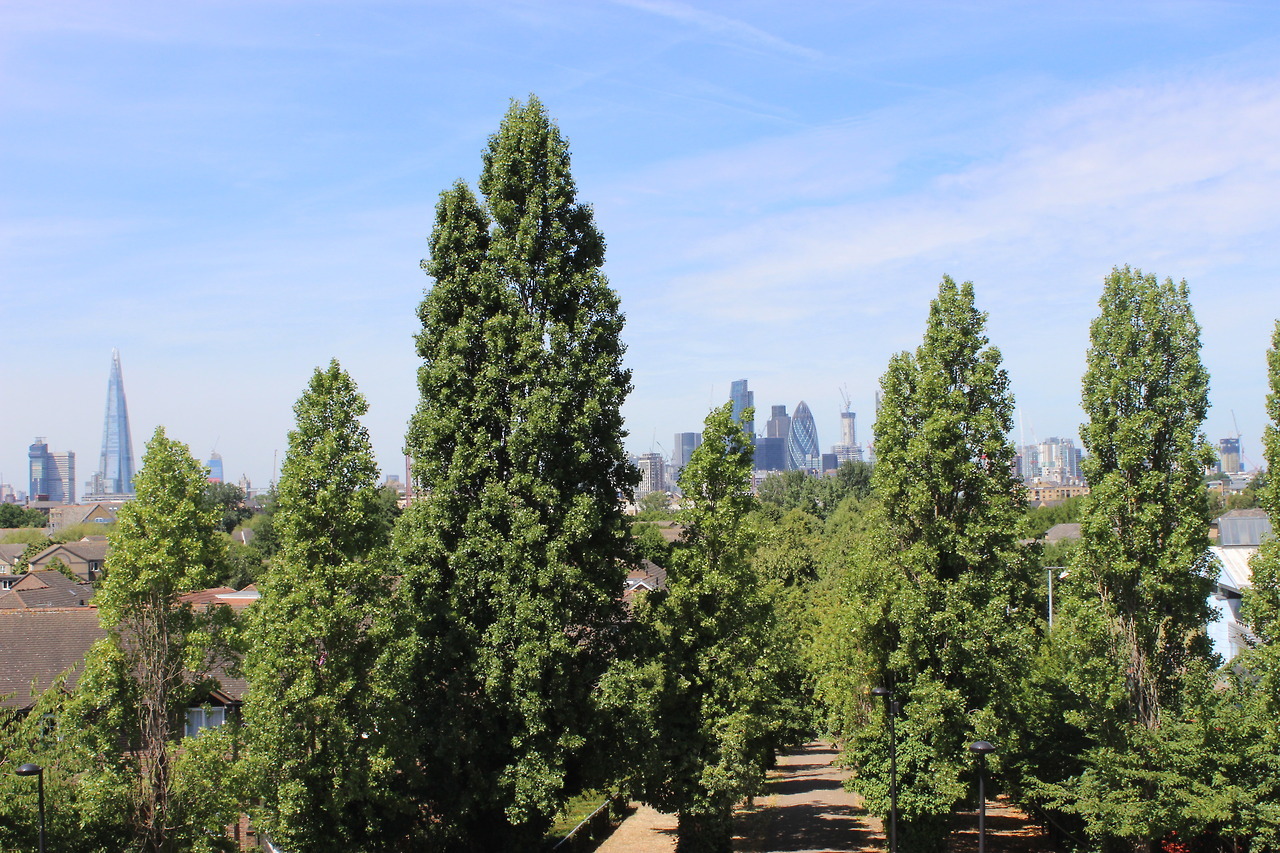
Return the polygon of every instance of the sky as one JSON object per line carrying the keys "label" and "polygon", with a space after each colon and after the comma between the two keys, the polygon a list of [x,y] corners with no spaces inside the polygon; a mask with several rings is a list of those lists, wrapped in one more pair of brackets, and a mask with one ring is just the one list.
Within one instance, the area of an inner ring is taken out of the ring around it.
{"label": "sky", "polygon": [[459,178],[476,184],[481,152],[512,100],[537,94],[571,143],[575,181],[609,243],[605,270],[628,318],[624,336],[634,387],[625,407],[629,451],[671,453],[674,432],[695,431],[737,378],[750,380],[761,430],[771,405],[810,405],[824,450],[837,441],[844,393],[857,417],[860,443],[869,440],[877,386],[892,353],[918,346],[941,276],[973,281],[991,342],[1001,350],[1019,408],[1014,442],[1079,434],[1080,379],[1104,277],[1118,264],[1189,282],[1211,380],[1210,441],[1240,433],[1247,464],[1262,463],[1266,350],[1280,310],[1280,4],[1260,2],[756,2],[490,0],[431,2],[1,0],[0,5],[0,306],[6,355],[0,392],[0,480],[27,490],[27,447],[36,435],[77,456],[78,491],[97,468],[112,349],[119,348],[137,456],[158,425],[203,459],[217,449],[229,478],[264,487],[278,474],[296,401],[313,370],[337,357],[370,402],[366,422],[383,473],[403,475],[402,437],[416,401],[416,308],[430,282],[421,270],[437,196]]}

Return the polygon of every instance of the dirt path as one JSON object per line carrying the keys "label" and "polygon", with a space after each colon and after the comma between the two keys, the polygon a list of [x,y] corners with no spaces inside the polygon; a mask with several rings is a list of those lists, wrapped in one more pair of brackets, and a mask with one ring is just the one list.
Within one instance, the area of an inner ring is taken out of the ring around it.
{"label": "dirt path", "polygon": [[[830,744],[814,742],[791,754],[780,756],[777,767],[770,772],[765,791],[751,807],[741,809],[735,819],[735,851],[742,853],[880,853],[888,848],[880,820],[865,813],[859,797],[842,788],[848,773],[832,765],[838,753]],[[674,853],[676,841],[676,818],[641,805],[595,853]],[[1038,828],[1025,815],[996,799],[987,805],[987,849],[993,853],[1047,853],[1052,849]],[[959,813],[947,847],[951,853],[977,853],[976,815],[972,811]]]}
{"label": "dirt path", "polygon": [[735,850],[752,853],[797,853],[811,851],[826,853],[860,853],[883,850],[885,846],[880,821],[862,811],[860,797],[843,789],[843,782],[848,773],[831,765],[838,753],[830,744],[814,742],[792,754],[779,756],[777,768],[770,772],[765,793],[752,807],[739,812],[736,829]]}
{"label": "dirt path", "polygon": [[661,813],[648,806],[640,805],[633,814],[629,815],[610,836],[596,849],[596,853],[673,853],[676,846],[676,816]]}

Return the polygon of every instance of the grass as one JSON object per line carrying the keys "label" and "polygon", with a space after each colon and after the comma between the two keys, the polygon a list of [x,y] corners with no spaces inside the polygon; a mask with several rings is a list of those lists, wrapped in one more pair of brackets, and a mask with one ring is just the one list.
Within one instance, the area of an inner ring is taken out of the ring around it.
{"label": "grass", "polygon": [[571,800],[566,806],[562,815],[551,828],[545,837],[549,847],[566,837],[573,829],[593,812],[609,799],[608,791],[587,791]]}

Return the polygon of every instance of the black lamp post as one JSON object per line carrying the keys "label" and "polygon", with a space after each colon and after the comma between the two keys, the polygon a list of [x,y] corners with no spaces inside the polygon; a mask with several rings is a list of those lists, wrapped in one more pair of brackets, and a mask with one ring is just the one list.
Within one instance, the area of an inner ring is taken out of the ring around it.
{"label": "black lamp post", "polygon": [[987,741],[977,741],[970,744],[968,748],[979,756],[978,796],[979,804],[979,822],[978,826],[979,838],[979,853],[985,853],[985,804],[986,800],[985,792],[986,756],[997,748]]}
{"label": "black lamp post", "polygon": [[39,853],[44,853],[45,847],[45,816],[43,782],[43,768],[39,765],[28,763],[20,766],[16,771],[17,775],[26,776],[36,775],[38,779],[39,828]]}
{"label": "black lamp post", "polygon": [[898,702],[893,699],[893,694],[891,690],[882,686],[877,686],[870,691],[871,695],[884,698],[889,725],[891,778],[890,787],[891,806],[889,839],[890,843],[890,853],[897,853],[897,836],[896,825],[897,803],[896,772],[896,742],[895,721],[899,708]]}

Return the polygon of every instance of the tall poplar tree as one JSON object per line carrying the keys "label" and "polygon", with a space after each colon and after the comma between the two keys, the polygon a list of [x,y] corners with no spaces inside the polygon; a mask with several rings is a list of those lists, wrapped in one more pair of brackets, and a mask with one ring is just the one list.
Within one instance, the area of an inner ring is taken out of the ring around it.
{"label": "tall poplar tree", "polygon": [[198,788],[198,780],[182,780],[177,769],[186,709],[201,700],[209,673],[231,661],[232,624],[230,607],[196,609],[181,600],[182,594],[207,587],[222,558],[223,540],[218,529],[221,513],[206,500],[207,473],[185,445],[168,438],[160,427],[149,442],[135,481],[136,498],[120,507],[116,529],[110,535],[112,550],[95,600],[107,638],[95,646],[86,665],[84,704],[96,705],[119,721],[134,779],[130,799],[130,821],[138,850],[154,853],[189,848],[195,839],[220,830],[229,820],[209,826],[181,791]]}
{"label": "tall poplar tree", "polygon": [[[732,816],[735,803],[757,792],[783,726],[773,608],[750,562],[754,543],[748,515],[755,503],[750,490],[753,452],[752,439],[732,416],[732,403],[727,403],[707,416],[702,442],[679,477],[688,507],[680,514],[685,533],[668,574],[667,590],[651,593],[639,618],[653,633],[654,645],[650,656],[659,670],[648,721],[654,734],[644,745],[643,798],[678,815],[678,853],[729,853],[732,849]],[[750,421],[750,408],[740,420]]]}
{"label": "tall poplar tree", "polygon": [[1114,626],[1118,652],[1125,660],[1129,718],[1150,729],[1159,727],[1162,707],[1176,695],[1180,675],[1191,661],[1207,659],[1209,648],[1206,630],[1210,584],[1208,512],[1202,474],[1213,456],[1200,428],[1208,408],[1208,375],[1200,359],[1200,330],[1192,311],[1186,282],[1160,281],[1129,266],[1114,269],[1105,281],[1100,313],[1092,325],[1082,404],[1089,421],[1080,428],[1086,454],[1083,467],[1090,489],[1082,520],[1082,544],[1075,566],[1091,580],[1097,599]]}
{"label": "tall poplar tree", "polygon": [[999,741],[1006,700],[1025,653],[1030,626],[1029,585],[1016,549],[1014,529],[1023,507],[1023,494],[1013,470],[1014,450],[1007,437],[1012,425],[1013,399],[999,350],[989,344],[985,331],[986,315],[975,307],[973,285],[944,277],[932,303],[922,344],[914,351],[894,355],[882,380],[883,401],[875,426],[877,459],[872,482],[880,503],[874,512],[872,540],[861,544],[860,564],[849,571],[845,607],[835,619],[859,659],[848,668],[867,679],[836,679],[863,696],[850,748],[860,787],[871,808],[888,815],[888,746],[882,709],[864,697],[872,686],[893,689],[905,717],[897,726],[900,744],[899,828],[903,850],[936,850],[943,844],[951,811],[964,795],[970,760],[964,744],[977,737]]}
{"label": "tall poplar tree", "polygon": [[1049,646],[1053,674],[1042,692],[1057,697],[1054,716],[1068,723],[1061,737],[1078,743],[1076,755],[1041,769],[1037,797],[1048,794],[1047,804],[1079,820],[1079,828],[1104,848],[1146,850],[1173,831],[1185,836],[1204,831],[1217,805],[1211,805],[1214,741],[1221,730],[1202,723],[1209,717],[1213,662],[1206,630],[1212,571],[1208,549],[1208,504],[1201,480],[1212,453],[1200,429],[1208,407],[1208,375],[1200,359],[1199,327],[1193,315],[1187,286],[1124,266],[1115,268],[1105,280],[1099,316],[1092,323],[1082,405],[1090,421],[1082,426],[1085,475],[1091,488],[1082,517],[1082,540],[1063,591],[1062,621]]}
{"label": "tall poplar tree", "polygon": [[[1280,719],[1280,538],[1273,536],[1264,541],[1251,561],[1251,587],[1245,591],[1241,612],[1253,635],[1253,647],[1232,664],[1231,690],[1220,691],[1225,721],[1239,731],[1240,772],[1234,775],[1234,823],[1226,828],[1250,839],[1250,850],[1280,850],[1280,729],[1275,722]],[[1269,394],[1266,399],[1267,424],[1263,436],[1267,483],[1260,491],[1260,499],[1275,528],[1280,528],[1280,321],[1276,322],[1267,358]]]}
{"label": "tall poplar tree", "polygon": [[263,805],[262,822],[283,849],[350,851],[381,849],[388,816],[376,792],[386,787],[374,768],[381,744],[372,680],[377,651],[374,614],[386,591],[385,574],[389,530],[379,510],[377,471],[367,430],[359,421],[369,407],[349,376],[334,359],[326,370],[317,369],[294,408],[298,426],[291,432],[276,497],[275,525],[281,549],[270,565],[252,616],[251,647],[245,664],[251,687],[245,708],[252,762],[258,778]]}
{"label": "tall poplar tree", "polygon": [[[1244,613],[1260,645],[1273,651],[1280,665],[1280,538],[1273,537],[1263,544],[1251,563],[1251,589],[1245,594]],[[1263,437],[1266,468],[1266,484],[1260,492],[1260,502],[1269,515],[1274,528],[1280,529],[1280,321],[1276,321],[1272,339],[1272,346],[1267,355],[1269,393],[1266,399],[1266,410],[1270,421],[1265,428]],[[1277,667],[1275,684],[1276,698],[1280,703],[1280,667]]]}
{"label": "tall poplar tree", "polygon": [[418,312],[424,326],[417,338],[421,400],[405,440],[420,498],[401,518],[395,536],[404,574],[398,592],[402,639],[386,656],[393,683],[403,685],[401,726],[410,749],[399,780],[421,807],[420,834],[427,842],[459,850],[532,849],[568,794],[583,784],[592,753],[600,748],[592,695],[611,655],[628,544],[620,497],[638,480],[624,453],[620,407],[631,386],[620,337],[624,316],[603,274],[604,242],[589,206],[578,201],[566,142],[536,97],[512,105],[484,153],[479,199],[461,181],[440,196],[426,270],[434,281]]}

